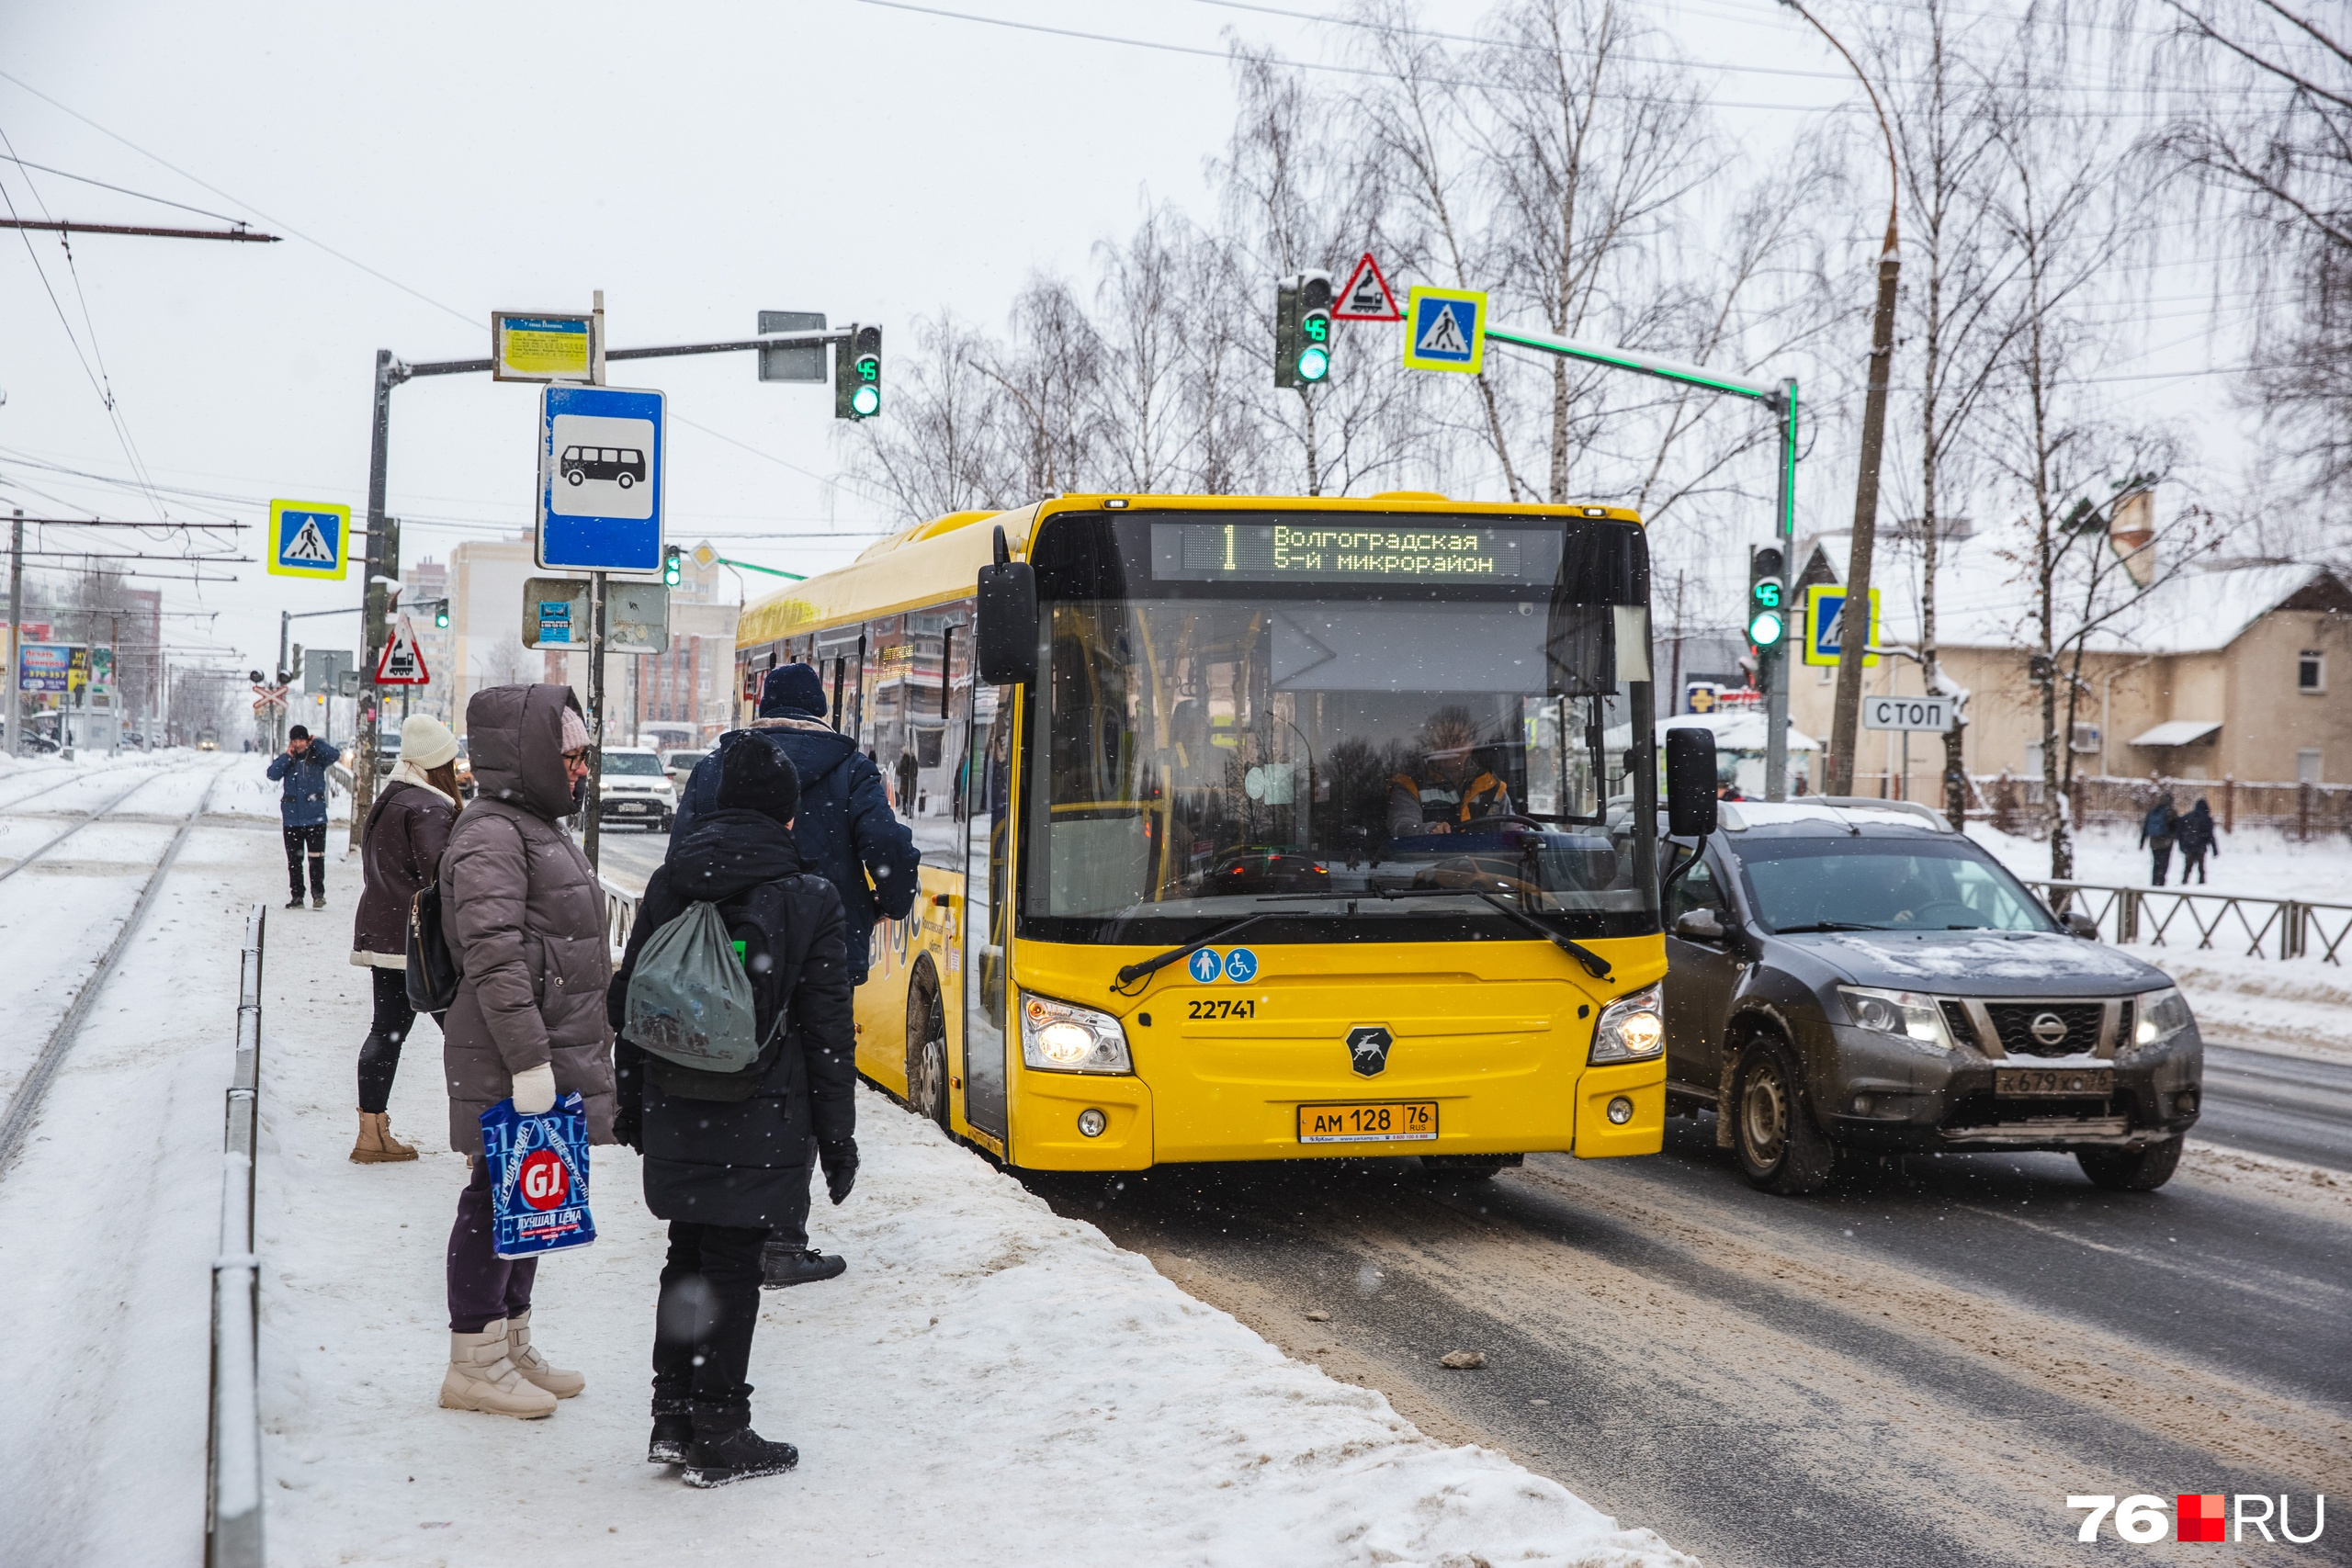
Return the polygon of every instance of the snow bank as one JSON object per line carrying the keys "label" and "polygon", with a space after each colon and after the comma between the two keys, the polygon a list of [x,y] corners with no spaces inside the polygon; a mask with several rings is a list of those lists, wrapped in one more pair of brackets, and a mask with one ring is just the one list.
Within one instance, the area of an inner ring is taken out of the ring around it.
{"label": "snow bank", "polygon": [[[2299,842],[2271,828],[2247,828],[2222,835],[2217,853],[2206,863],[2209,883],[2189,885],[2198,890],[2270,898],[2293,898],[2318,902],[2352,903],[2352,841],[2331,834]],[[2098,885],[2145,887],[2151,886],[2152,856],[2137,845],[2137,828],[2101,824],[2079,829],[2075,838],[2075,881]],[[1983,821],[1971,821],[1966,832],[2020,876],[2045,880],[2051,872],[2048,842],[2001,832]],[[2167,886],[2177,886],[2183,862],[2176,850]],[[2218,803],[2218,784],[2211,796]]]}
{"label": "snow bank", "polygon": [[[479,1564],[531,1548],[566,1562],[785,1563],[812,1562],[1223,1564],[1688,1564],[1691,1560],[1493,1452],[1426,1439],[1377,1393],[1331,1380],[1209,1307],[878,1095],[860,1100],[864,1172],[846,1206],[818,1205],[816,1240],[852,1259],[842,1280],[767,1295],[752,1371],[757,1427],[802,1449],[796,1474],[698,1494],[643,1460],[652,1312],[663,1229],[642,1210],[633,1155],[598,1149],[594,1185],[599,1243],[541,1266],[534,1332],[560,1362],[583,1370],[590,1387],[547,1421],[525,1424],[435,1406],[447,1348],[441,1254],[464,1163],[446,1149],[436,1031],[421,1023],[391,1101],[395,1130],[429,1151],[412,1165],[352,1167],[352,1061],[366,1024],[359,972],[347,966],[348,877],[325,915],[273,910],[263,1072],[264,1393],[272,1555],[280,1563]],[[265,897],[277,871],[271,840],[251,877]]]}
{"label": "snow bank", "polygon": [[[273,821],[280,820],[281,783],[267,778],[268,755],[238,753],[224,769],[209,810],[213,814],[262,818]],[[331,784],[329,791],[329,820],[347,824],[350,819],[350,797],[347,790],[339,784]],[[341,744],[346,759],[352,754],[352,745],[348,741]],[[330,849],[337,848],[331,836]]]}

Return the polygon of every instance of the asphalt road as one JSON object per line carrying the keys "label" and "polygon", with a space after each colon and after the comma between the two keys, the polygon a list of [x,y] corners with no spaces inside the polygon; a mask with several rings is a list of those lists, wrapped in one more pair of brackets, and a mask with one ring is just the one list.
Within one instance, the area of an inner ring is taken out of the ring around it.
{"label": "asphalt road", "polygon": [[2352,1062],[2328,1062],[2216,1045],[2207,1041],[2203,1109],[2193,1135],[2203,1142],[2352,1172]]}
{"label": "asphalt road", "polygon": [[[1662,1157],[1589,1163],[1544,1155],[1487,1184],[1442,1185],[1408,1162],[1172,1168],[1125,1179],[1029,1178],[1057,1209],[1092,1220],[1189,1290],[1337,1376],[1379,1389],[1434,1437],[1491,1445],[1715,1565],[2048,1564],[2147,1549],[2077,1545],[2068,1494],[2267,1491],[2341,1495],[2352,1486],[2352,1197],[2310,1201],[2187,1174],[2154,1195],[2105,1194],[2062,1156],[1946,1157],[1863,1170],[1809,1201],[1756,1193],[1713,1144],[1712,1122],[1676,1121]],[[2352,1529],[2317,1547],[2241,1550],[2231,1562],[2352,1561]],[[1485,1351],[1483,1370],[1448,1372],[1438,1359],[1454,1348]]]}

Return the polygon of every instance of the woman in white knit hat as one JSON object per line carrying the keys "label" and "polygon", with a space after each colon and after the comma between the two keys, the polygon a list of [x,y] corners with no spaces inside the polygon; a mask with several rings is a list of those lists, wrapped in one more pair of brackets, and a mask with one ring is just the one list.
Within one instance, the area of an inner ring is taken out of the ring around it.
{"label": "woman in white knit hat", "polygon": [[364,889],[357,910],[351,963],[368,968],[374,982],[372,1029],[361,1047],[357,1065],[359,1132],[349,1159],[360,1163],[414,1160],[417,1150],[390,1135],[386,1109],[404,1040],[415,1022],[405,987],[405,934],[412,901],[418,891],[434,880],[462,799],[453,767],[458,745],[447,728],[431,716],[416,715],[402,722],[399,761],[370,812],[363,837]]}

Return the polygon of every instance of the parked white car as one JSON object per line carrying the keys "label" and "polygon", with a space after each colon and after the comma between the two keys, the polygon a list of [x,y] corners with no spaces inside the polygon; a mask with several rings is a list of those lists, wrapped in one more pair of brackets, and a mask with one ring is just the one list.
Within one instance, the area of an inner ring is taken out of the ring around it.
{"label": "parked white car", "polygon": [[600,818],[605,828],[632,825],[667,833],[673,822],[677,805],[677,791],[663,768],[662,754],[650,748],[605,748],[601,753],[600,782]]}

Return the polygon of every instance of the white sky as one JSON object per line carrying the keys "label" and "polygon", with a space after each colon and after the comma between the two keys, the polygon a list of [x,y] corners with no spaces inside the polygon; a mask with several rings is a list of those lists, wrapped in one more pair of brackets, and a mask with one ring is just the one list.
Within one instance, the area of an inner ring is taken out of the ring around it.
{"label": "white sky", "polygon": [[[1083,274],[1094,241],[1130,229],[1148,200],[1170,199],[1205,216],[1203,161],[1224,144],[1233,101],[1222,60],[1002,28],[847,0],[650,6],[587,1],[376,6],[79,0],[0,8],[0,123],[17,157],[241,219],[290,237],[274,246],[77,236],[78,298],[54,236],[0,234],[0,497],[34,513],[153,517],[146,496],[27,466],[27,458],[119,479],[130,465],[30,257],[37,254],[85,353],[94,335],[129,434],[153,480],[216,498],[164,495],[170,515],[263,521],[271,496],[365,504],[372,355],[384,346],[411,360],[485,356],[491,310],[582,309],[605,288],[614,347],[750,335],[759,309],[812,310],[885,324],[887,367],[913,317],[947,308],[992,328],[1030,270]],[[870,538],[877,509],[832,477],[841,462],[830,388],[762,385],[741,355],[615,367],[613,382],[664,389],[673,416],[668,536],[803,573],[843,562]],[[469,536],[510,536],[530,517],[537,389],[469,376],[412,382],[394,392],[390,499],[411,562]],[[1771,0],[1652,0],[1650,16],[1702,62],[1749,67],[1717,78],[1727,119],[1756,146],[1819,123],[1805,110],[1849,99],[1824,50]],[[941,8],[1220,52],[1228,28],[1304,62],[1346,59],[1340,29],[1203,0],[942,0]],[[274,660],[277,613],[356,600],[359,586],[270,579],[252,564],[231,584],[164,583],[167,608],[222,611],[209,640],[199,621],[169,622],[170,639],[192,655],[208,640],[235,667]],[[96,221],[211,225],[209,220],[36,172],[30,177],[50,214]],[[2194,304],[2163,306],[2124,373],[2214,364]],[[2196,380],[2124,388],[2152,407],[2193,402]],[[1476,31],[1484,5],[1430,4],[1431,26]],[[1850,454],[1816,465],[1825,495],[1850,494]]]}

